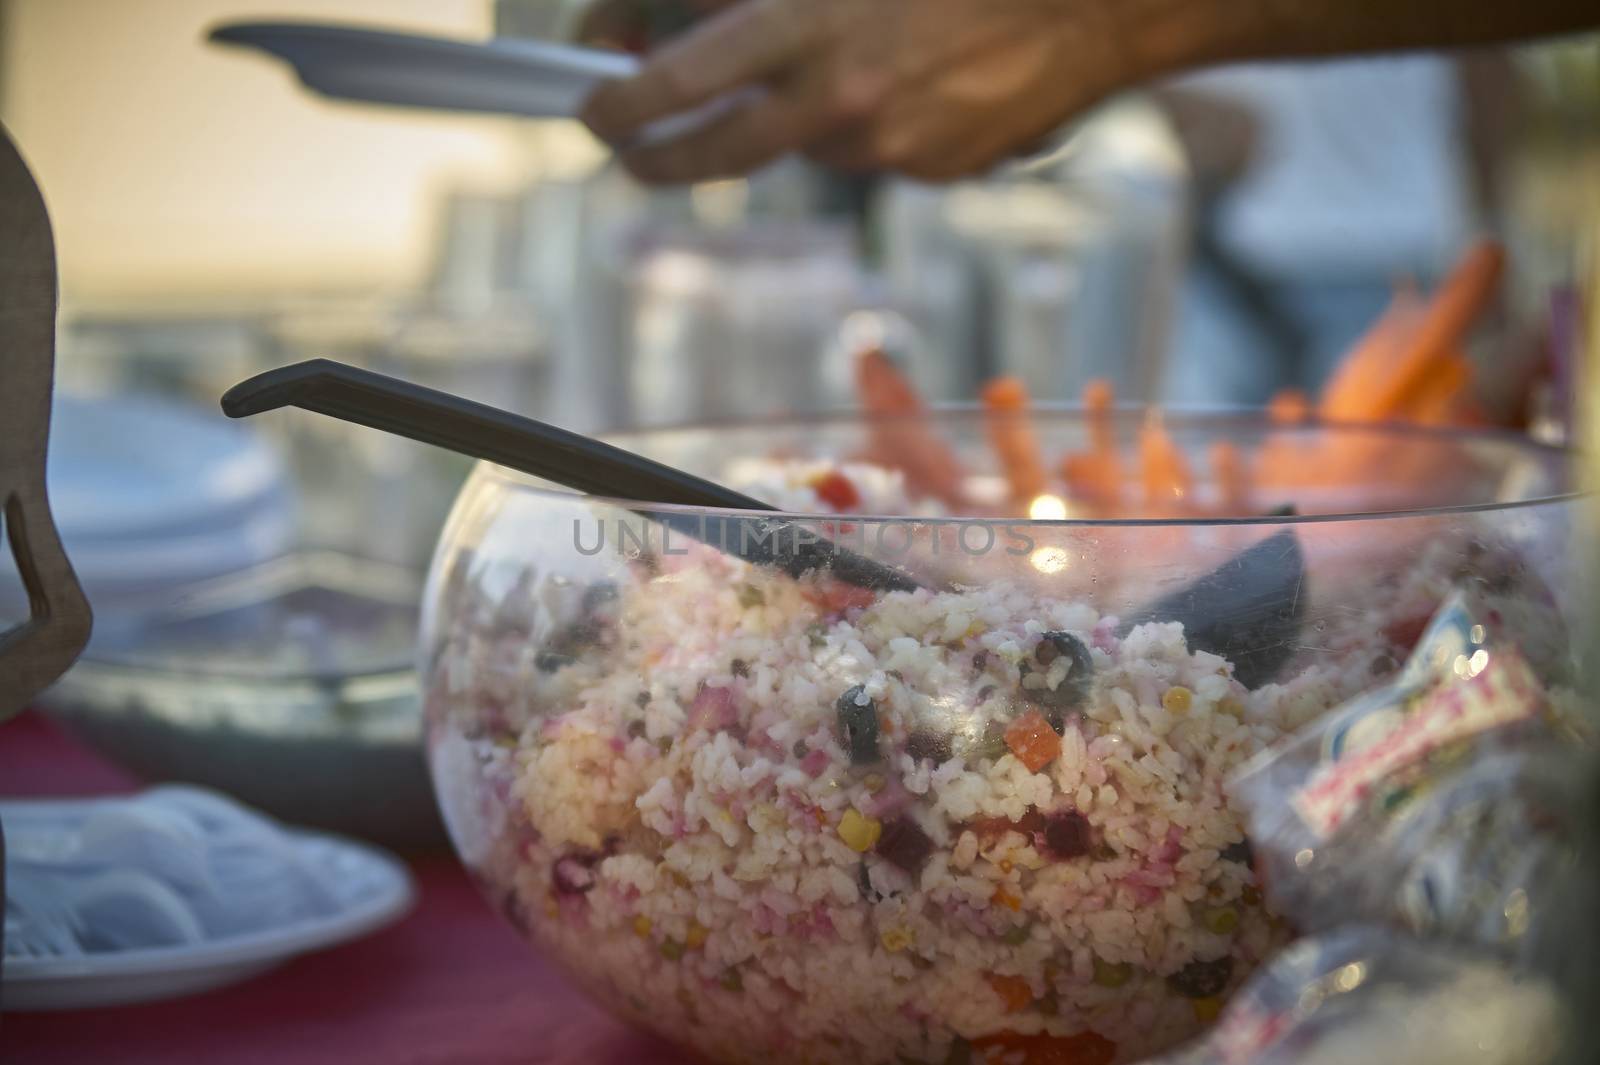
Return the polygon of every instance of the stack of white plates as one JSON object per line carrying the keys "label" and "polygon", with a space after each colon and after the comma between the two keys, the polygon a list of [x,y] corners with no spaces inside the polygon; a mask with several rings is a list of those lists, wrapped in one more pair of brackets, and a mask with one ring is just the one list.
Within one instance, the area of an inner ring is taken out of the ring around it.
{"label": "stack of white plates", "polygon": [[[80,398],[60,394],[54,406],[47,477],[52,508],[63,543],[100,622],[111,623],[167,605],[183,586],[257,565],[290,549],[296,536],[294,493],[286,466],[274,449],[251,430],[201,408],[153,397]],[[11,614],[23,600],[15,576],[0,577],[0,602]]]}

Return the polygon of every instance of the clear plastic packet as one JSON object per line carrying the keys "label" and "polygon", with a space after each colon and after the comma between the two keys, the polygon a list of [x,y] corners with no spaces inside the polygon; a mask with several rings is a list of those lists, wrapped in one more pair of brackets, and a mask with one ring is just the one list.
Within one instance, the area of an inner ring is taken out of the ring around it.
{"label": "clear plastic packet", "polygon": [[1298,940],[1256,973],[1231,1001],[1214,1028],[1202,1040],[1145,1065],[1372,1065],[1391,1062],[1409,1065],[1546,1065],[1557,1060],[1571,1024],[1555,986],[1544,979],[1513,970],[1479,953],[1397,935],[1390,927],[1353,925],[1320,936]]}
{"label": "clear plastic packet", "polygon": [[1264,890],[1272,907],[1304,932],[1317,932],[1356,922],[1389,922],[1414,933],[1526,955],[1537,919],[1548,909],[1545,898],[1571,866],[1579,827],[1571,815],[1584,795],[1582,765],[1551,725],[1544,686],[1515,646],[1478,622],[1465,597],[1456,595],[1436,614],[1398,678],[1333,711],[1244,766],[1229,784],[1229,793],[1245,815]]}

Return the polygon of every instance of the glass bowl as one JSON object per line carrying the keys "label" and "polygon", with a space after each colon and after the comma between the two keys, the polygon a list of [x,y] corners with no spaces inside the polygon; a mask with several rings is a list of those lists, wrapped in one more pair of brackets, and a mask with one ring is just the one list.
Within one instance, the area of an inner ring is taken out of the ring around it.
{"label": "glass bowl", "polygon": [[293,552],[256,567],[176,589],[170,597],[152,596],[139,616],[113,617],[74,665],[38,702],[81,739],[145,780],[189,782],[215,788],[288,822],[359,836],[406,850],[440,849],[446,844],[422,754],[422,717],[414,660],[420,573],[330,551]]}
{"label": "glass bowl", "polygon": [[[898,473],[849,464],[898,440],[894,424],[847,418],[676,429],[613,437],[614,443],[804,510],[818,497],[873,516],[746,514],[577,497],[499,467],[479,466],[454,506],[425,590],[421,654],[430,765],[447,826],[467,866],[516,929],[613,1011],[720,1062],[1131,1062],[1199,1033],[1251,970],[1294,934],[1265,908],[1241,825],[1223,789],[1230,772],[1263,746],[1396,671],[1441,599],[1457,587],[1556,684],[1567,671],[1565,543],[1576,512],[1570,456],[1511,436],[1384,427],[1275,426],[1251,414],[1167,414],[1163,428],[1192,468],[1179,488],[1125,483],[1137,506],[1103,504],[1087,519],[1064,496],[1007,503],[978,411],[948,411],[901,430],[936,434],[963,469],[958,507],[909,496]],[[1109,451],[1131,470],[1145,415],[1035,413],[1030,427],[1044,453]],[[815,538],[912,575],[924,587],[883,593],[802,568]],[[1255,471],[1246,496],[1236,486],[1240,455]],[[840,493],[829,464],[839,464],[855,491]]]}

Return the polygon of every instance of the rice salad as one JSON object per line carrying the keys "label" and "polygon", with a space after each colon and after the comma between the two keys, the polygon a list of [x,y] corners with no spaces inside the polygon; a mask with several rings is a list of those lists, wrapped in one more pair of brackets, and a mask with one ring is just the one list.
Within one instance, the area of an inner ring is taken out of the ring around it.
{"label": "rice salad", "polygon": [[[1188,647],[1181,623],[1155,621],[1128,629],[1092,605],[1003,579],[961,590],[869,593],[816,574],[793,580],[695,544],[679,555],[638,557],[607,581],[564,587],[529,570],[509,594],[487,595],[457,566],[447,629],[429,652],[430,757],[448,824],[470,869],[512,922],[613,1010],[717,1061],[1089,1065],[1141,1060],[1199,1033],[1248,974],[1289,940],[1293,931],[1264,909],[1239,815],[1230,808],[1223,782],[1254,753],[1357,692],[1404,655],[1378,604],[1324,639],[1339,646],[1338,660],[1294,663],[1274,682],[1249,691],[1224,657]],[[1443,577],[1420,570],[1376,602],[1403,605]]]}

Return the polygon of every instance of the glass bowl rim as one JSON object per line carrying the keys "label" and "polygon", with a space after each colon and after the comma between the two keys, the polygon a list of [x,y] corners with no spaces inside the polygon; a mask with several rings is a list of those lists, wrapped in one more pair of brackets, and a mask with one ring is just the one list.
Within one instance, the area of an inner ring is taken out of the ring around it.
{"label": "glass bowl rim", "polygon": [[[1257,527],[1299,526],[1409,519],[1527,509],[1571,503],[1591,496],[1594,490],[1581,488],[1525,499],[1366,511],[1285,515],[1250,515],[1234,517],[1087,518],[1040,519],[1021,517],[851,513],[842,514],[729,508],[664,503],[577,492],[540,483],[534,475],[481,459],[463,489],[486,477],[515,490],[556,501],[609,505],[638,512],[812,522],[851,520],[862,522],[952,526],[1002,523],[1013,528],[1054,529]],[[1576,448],[1539,441],[1513,430],[1495,427],[1430,426],[1401,422],[1357,422],[1311,418],[1291,423],[1273,422],[1262,407],[1117,404],[1109,412],[1120,422],[1145,418],[1155,409],[1169,427],[1174,421],[1203,426],[1241,425],[1270,431],[1324,430],[1348,435],[1491,443],[1532,456],[1542,456],[1575,470],[1584,457]],[[810,427],[952,421],[987,417],[987,412],[978,403],[931,404],[923,414],[878,416],[856,411],[836,411],[760,418],[736,417],[676,422],[598,432],[595,438],[622,449],[645,438],[702,432],[765,431]],[[1026,417],[1086,422],[1088,411],[1080,404],[1035,402]]]}

